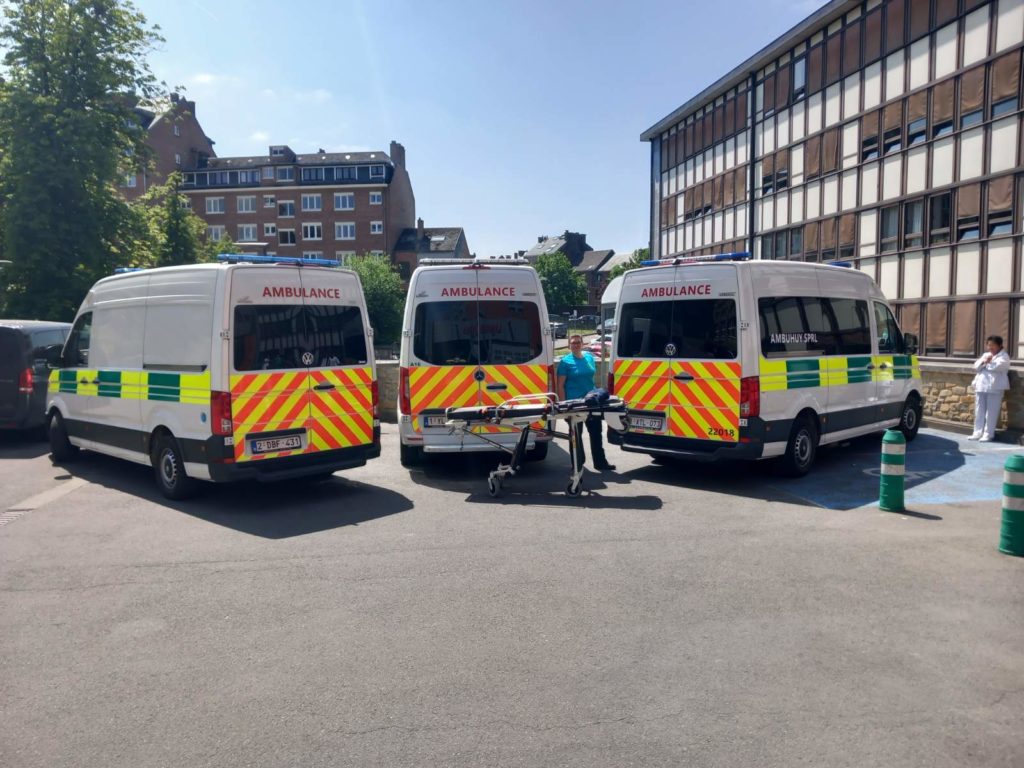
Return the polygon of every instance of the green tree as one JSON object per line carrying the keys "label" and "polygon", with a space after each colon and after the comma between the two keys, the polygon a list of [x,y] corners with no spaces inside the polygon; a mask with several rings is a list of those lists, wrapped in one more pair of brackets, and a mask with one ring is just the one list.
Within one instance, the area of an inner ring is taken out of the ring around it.
{"label": "green tree", "polygon": [[359,276],[366,302],[371,326],[374,330],[374,338],[377,345],[391,344],[397,341],[401,332],[405,293],[399,273],[387,256],[364,255],[353,259],[351,267]]}
{"label": "green tree", "polygon": [[180,192],[181,173],[173,173],[164,184],[153,188],[132,205],[133,212],[139,217],[142,231],[130,262],[130,266],[171,266],[211,260],[225,246],[220,242],[208,243],[206,237],[206,223],[193,213],[188,206],[186,197]]}
{"label": "green tree", "polygon": [[5,257],[13,262],[4,272],[6,314],[57,319],[70,319],[89,286],[117,266],[130,262],[141,234],[139,217],[115,190],[119,182],[148,158],[144,131],[131,109],[140,100],[154,100],[161,92],[145,61],[145,55],[161,38],[127,0],[23,0],[4,5],[0,36],[5,78],[0,80],[0,230]]}
{"label": "green tree", "polygon": [[539,256],[535,266],[542,282],[547,305],[550,311],[557,307],[565,307],[580,304],[586,300],[586,286],[583,276],[575,272],[567,256],[560,251]]}
{"label": "green tree", "polygon": [[641,248],[633,251],[629,259],[616,265],[609,273],[609,280],[624,274],[629,271],[641,267],[643,261],[650,259],[650,252],[649,248]]}

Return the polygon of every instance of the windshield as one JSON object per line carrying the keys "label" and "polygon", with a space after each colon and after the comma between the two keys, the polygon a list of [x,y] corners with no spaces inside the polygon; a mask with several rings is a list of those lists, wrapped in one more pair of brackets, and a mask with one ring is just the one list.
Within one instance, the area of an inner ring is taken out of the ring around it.
{"label": "windshield", "polygon": [[420,360],[435,365],[477,365],[526,363],[540,356],[543,351],[543,339],[538,306],[531,302],[485,301],[460,301],[428,302],[417,306],[414,321],[413,354]]}

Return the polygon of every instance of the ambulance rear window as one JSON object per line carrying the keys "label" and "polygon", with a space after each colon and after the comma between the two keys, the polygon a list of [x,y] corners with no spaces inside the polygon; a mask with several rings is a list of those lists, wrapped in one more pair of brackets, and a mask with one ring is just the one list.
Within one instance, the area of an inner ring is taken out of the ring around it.
{"label": "ambulance rear window", "polygon": [[619,357],[698,359],[735,359],[737,355],[737,325],[735,300],[729,299],[686,299],[624,304],[616,331]]}
{"label": "ambulance rear window", "polygon": [[243,306],[235,307],[234,328],[234,368],[238,371],[297,369],[311,367],[332,367],[366,364],[368,360],[361,309],[354,306],[322,305],[273,305]]}
{"label": "ambulance rear window", "polygon": [[433,365],[480,365],[528,363],[543,354],[543,338],[538,306],[532,302],[486,301],[467,300],[420,303],[417,307],[414,322],[413,354],[420,360]]}

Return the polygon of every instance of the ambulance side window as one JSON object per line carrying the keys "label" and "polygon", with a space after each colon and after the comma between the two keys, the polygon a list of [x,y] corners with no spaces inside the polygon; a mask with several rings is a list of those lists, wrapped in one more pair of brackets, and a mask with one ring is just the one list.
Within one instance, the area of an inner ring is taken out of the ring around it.
{"label": "ambulance side window", "polygon": [[87,367],[89,363],[89,355],[92,321],[92,313],[88,312],[80,316],[76,321],[65,345],[61,360],[61,367]]}
{"label": "ambulance side window", "polygon": [[889,308],[883,304],[875,301],[874,306],[878,347],[879,353],[902,354],[906,352],[903,336]]}
{"label": "ambulance side window", "polygon": [[861,300],[832,298],[825,300],[835,320],[840,341],[839,354],[848,355],[870,355],[872,346],[867,302]]}
{"label": "ambulance side window", "polygon": [[839,354],[839,336],[834,318],[828,307],[827,301],[817,297],[765,297],[758,300],[762,353],[765,358],[796,356],[818,356]]}

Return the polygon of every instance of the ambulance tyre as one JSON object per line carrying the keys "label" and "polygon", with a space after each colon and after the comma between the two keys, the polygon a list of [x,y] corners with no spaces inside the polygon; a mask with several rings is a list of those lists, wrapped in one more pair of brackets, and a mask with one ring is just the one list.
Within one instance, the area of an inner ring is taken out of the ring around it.
{"label": "ambulance tyre", "polygon": [[165,497],[172,500],[184,500],[194,495],[198,490],[198,482],[187,475],[179,446],[171,433],[160,433],[155,437],[151,457],[153,467],[158,488]]}
{"label": "ambulance tyre", "polygon": [[60,463],[73,461],[78,455],[80,449],[70,443],[64,421],[59,412],[54,410],[48,422],[48,437],[53,460]]}
{"label": "ambulance tyre", "polygon": [[920,400],[915,394],[909,396],[904,404],[900,419],[899,428],[907,442],[913,441],[917,435],[920,427],[922,412],[922,406]]}
{"label": "ambulance tyre", "polygon": [[794,422],[784,456],[780,460],[780,467],[783,474],[790,477],[801,477],[807,474],[815,461],[819,438],[818,429],[812,418],[805,414],[801,414]]}
{"label": "ambulance tyre", "polygon": [[526,452],[526,459],[529,461],[542,461],[548,456],[549,442],[538,442],[535,443],[534,448]]}
{"label": "ambulance tyre", "polygon": [[423,461],[423,447],[407,445],[400,442],[400,462],[402,466],[408,468],[420,465]]}

